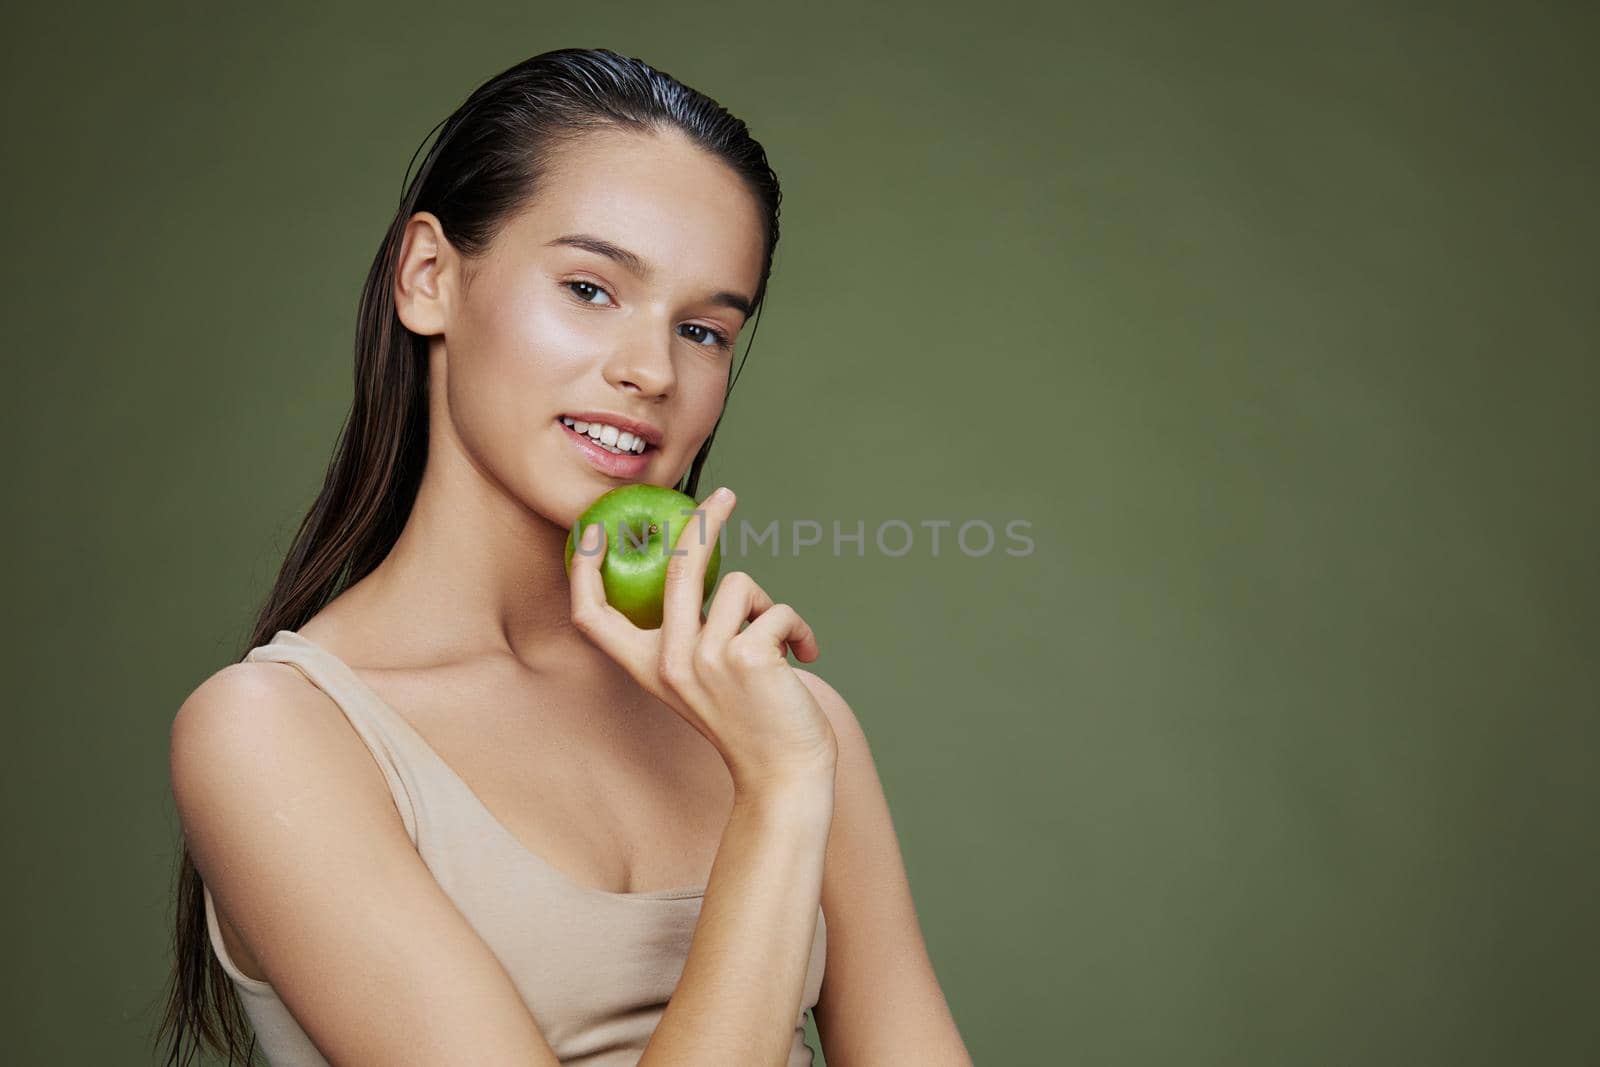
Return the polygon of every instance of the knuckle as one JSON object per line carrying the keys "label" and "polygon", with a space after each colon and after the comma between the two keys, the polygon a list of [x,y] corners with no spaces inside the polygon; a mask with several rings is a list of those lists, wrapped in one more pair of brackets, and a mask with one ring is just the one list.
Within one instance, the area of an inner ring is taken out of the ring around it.
{"label": "knuckle", "polygon": [[692,676],[686,668],[681,656],[664,652],[657,661],[657,673],[665,685],[676,692],[680,692],[691,684]]}
{"label": "knuckle", "polygon": [[691,659],[692,665],[700,676],[705,676],[715,671],[719,668],[721,660],[720,653],[709,642],[703,641],[695,647]]}
{"label": "knuckle", "polygon": [[738,598],[743,596],[745,591],[752,581],[748,573],[736,570],[724,573],[718,586],[717,595]]}
{"label": "knuckle", "polygon": [[685,556],[674,555],[668,562],[665,581],[669,584],[680,584],[689,580],[691,576],[690,567],[690,560]]}
{"label": "knuckle", "polygon": [[749,642],[741,642],[729,647],[728,659],[740,670],[746,672],[752,672],[764,666],[770,661],[770,657],[765,650]]}

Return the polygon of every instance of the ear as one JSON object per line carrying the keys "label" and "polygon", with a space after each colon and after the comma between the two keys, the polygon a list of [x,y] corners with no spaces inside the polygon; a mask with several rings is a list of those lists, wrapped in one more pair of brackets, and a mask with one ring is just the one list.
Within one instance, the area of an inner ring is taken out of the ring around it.
{"label": "ear", "polygon": [[442,225],[435,215],[425,211],[414,214],[407,222],[397,263],[393,297],[399,318],[409,331],[422,336],[443,334],[449,318],[450,301],[458,258],[443,232]]}

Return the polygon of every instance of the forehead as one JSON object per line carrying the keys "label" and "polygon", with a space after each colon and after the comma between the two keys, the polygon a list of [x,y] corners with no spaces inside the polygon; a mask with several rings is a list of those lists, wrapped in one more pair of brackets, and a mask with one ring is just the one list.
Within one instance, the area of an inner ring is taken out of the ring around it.
{"label": "forehead", "polygon": [[647,134],[606,130],[589,133],[557,149],[532,200],[506,228],[504,245],[516,255],[584,255],[568,249],[546,247],[546,242],[564,234],[579,233],[595,235],[639,254],[659,275],[662,283],[730,288],[753,294],[759,283],[764,251],[763,214],[759,202],[740,177],[726,164],[677,133]]}

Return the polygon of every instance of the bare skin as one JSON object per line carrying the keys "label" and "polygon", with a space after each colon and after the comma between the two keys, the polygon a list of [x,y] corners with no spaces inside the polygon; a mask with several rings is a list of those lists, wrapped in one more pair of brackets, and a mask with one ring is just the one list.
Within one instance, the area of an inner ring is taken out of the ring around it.
{"label": "bare skin", "polygon": [[[682,139],[606,134],[572,147],[534,205],[512,222],[465,284],[464,266],[431,215],[412,218],[395,295],[402,320],[415,332],[431,336],[429,459],[414,509],[392,553],[298,630],[337,656],[422,735],[520,842],[579,885],[621,893],[705,885],[736,796],[728,767],[713,743],[574,626],[562,548],[579,511],[622,481],[598,471],[577,454],[554,418],[563,412],[595,408],[645,419],[665,432],[641,480],[669,486],[679,480],[720,415],[742,312],[704,300],[719,290],[754,295],[762,266],[760,210],[736,175]],[[569,233],[594,233],[638,253],[654,268],[647,284],[604,255],[546,242]],[[223,941],[245,973],[260,978],[262,970],[219,907]],[[258,664],[268,671],[293,672],[286,664]]]}
{"label": "bare skin", "polygon": [[[569,580],[561,550],[579,512],[618,481],[586,460],[556,416],[591,409],[643,420],[665,434],[640,480],[668,486],[680,480],[722,411],[734,339],[745,323],[725,294],[754,295],[762,262],[759,209],[737,177],[680,137],[602,134],[568,147],[536,202],[511,222],[482,261],[463,261],[426,212],[409,220],[394,297],[405,326],[430,340],[430,460],[401,539],[381,566],[298,629],[340,659],[424,737],[519,841],[580,886],[622,893],[706,886],[684,974],[640,1058],[641,1067],[710,1063],[784,1064],[791,1050],[820,902],[828,923],[826,975],[814,1013],[827,1057],[841,1063],[971,1064],[928,957],[882,784],[857,715],[828,683],[784,659],[815,660],[819,643],[801,618],[736,571],[725,575],[702,619],[699,594],[706,556],[734,502],[705,500],[709,537],[672,562],[663,628],[640,632],[603,602],[595,556],[576,555]],[[329,699],[287,663],[230,663],[194,691],[174,719],[170,757],[174,794],[190,849],[219,910],[224,943],[246,974],[269,981],[330,1063],[395,1066],[446,1062],[553,1067],[558,1060],[508,975],[419,859],[375,761]],[[608,239],[645,259],[647,275],[605,255],[551,242],[575,232]]]}

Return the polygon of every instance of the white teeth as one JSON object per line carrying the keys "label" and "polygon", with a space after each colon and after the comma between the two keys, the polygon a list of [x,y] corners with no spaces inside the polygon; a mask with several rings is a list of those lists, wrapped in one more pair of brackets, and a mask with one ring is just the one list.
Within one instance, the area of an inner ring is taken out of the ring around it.
{"label": "white teeth", "polygon": [[644,438],[603,423],[588,423],[562,416],[560,421],[577,432],[588,436],[601,447],[616,454],[639,454],[645,451],[648,446]]}

